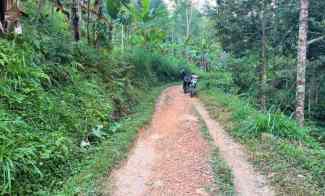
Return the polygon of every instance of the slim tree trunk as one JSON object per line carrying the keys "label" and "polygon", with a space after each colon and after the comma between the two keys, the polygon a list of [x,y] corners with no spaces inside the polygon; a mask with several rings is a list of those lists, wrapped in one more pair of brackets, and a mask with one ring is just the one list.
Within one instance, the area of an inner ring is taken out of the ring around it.
{"label": "slim tree trunk", "polygon": [[4,1],[0,1],[0,33],[4,33],[5,31],[3,23],[5,19],[5,12],[6,8],[5,3]]}
{"label": "slim tree trunk", "polygon": [[1,20],[0,22],[0,34],[5,32],[4,28],[3,27]]}
{"label": "slim tree trunk", "polygon": [[74,33],[74,37],[75,41],[79,41],[80,39],[80,24],[79,7],[79,0],[73,0],[72,11],[71,9],[72,15],[72,24]]}
{"label": "slim tree trunk", "polygon": [[109,49],[112,49],[113,47],[113,31],[114,27],[111,21],[108,25],[108,39]]}
{"label": "slim tree trunk", "polygon": [[38,3],[38,15],[40,16],[42,12],[44,7],[44,2],[45,4],[44,0],[39,0]]}
{"label": "slim tree trunk", "polygon": [[121,28],[121,47],[123,52],[124,48],[124,36],[125,38],[124,33],[125,35],[124,30],[124,26],[122,23]]}
{"label": "slim tree trunk", "polygon": [[92,43],[90,41],[90,26],[89,28],[90,22],[90,0],[88,0],[87,5],[87,38],[88,44]]}
{"label": "slim tree trunk", "polygon": [[5,32],[4,28],[3,23],[5,19],[5,14],[6,6],[5,1],[0,1],[0,33],[4,33]]}
{"label": "slim tree trunk", "polygon": [[319,81],[318,80],[317,86],[315,90],[315,104],[319,104],[319,99],[320,85]]}
{"label": "slim tree trunk", "polygon": [[0,3],[0,22],[4,22],[5,18],[5,16],[6,6],[5,1],[1,0]]}
{"label": "slim tree trunk", "polygon": [[186,9],[186,39],[187,39],[189,32],[189,15],[187,7]]}
{"label": "slim tree trunk", "polygon": [[[267,73],[267,57],[266,52],[267,48],[266,43],[267,45],[266,28],[266,23],[265,14],[265,10],[262,10],[261,22],[262,24],[262,37],[261,44],[262,48],[260,70],[260,100],[261,108],[264,112],[266,109],[266,91]],[[264,7],[265,9],[265,5],[263,5]]]}
{"label": "slim tree trunk", "polygon": [[128,25],[124,25],[124,31],[125,29],[124,34],[124,47],[127,48],[128,48],[129,33],[130,30],[129,29]]}
{"label": "slim tree trunk", "polygon": [[189,8],[186,8],[186,39],[187,41],[190,37],[191,29],[191,23],[193,11],[192,8],[192,3],[190,3]]}
{"label": "slim tree trunk", "polygon": [[[103,7],[102,0],[96,0],[94,3],[94,8],[98,14],[97,19],[97,21],[95,23],[99,22],[100,18],[103,16],[103,12],[102,11]],[[94,44],[96,48],[99,48],[100,46],[100,40],[102,35],[100,31],[98,31],[97,26],[96,24],[96,28],[93,30],[95,30],[94,35],[95,36],[94,41],[95,41]]]}
{"label": "slim tree trunk", "polygon": [[312,93],[311,88],[309,88],[308,91],[308,116],[310,119],[311,115],[311,99],[312,101],[311,96],[311,91]]}
{"label": "slim tree trunk", "polygon": [[96,45],[96,36],[97,22],[95,22],[97,21],[93,22],[92,29],[92,38],[94,41],[94,43],[92,44]]}
{"label": "slim tree trunk", "polygon": [[316,88],[317,88],[316,86],[318,77],[317,74],[317,67],[314,65],[313,65],[310,70],[311,70],[310,84],[309,91],[309,106],[308,110],[309,114],[308,114],[311,118],[312,114],[313,108],[315,106],[316,102],[315,103],[316,93]]}
{"label": "slim tree trunk", "polygon": [[300,8],[299,29],[298,54],[297,75],[296,101],[296,108],[295,115],[298,122],[301,127],[305,126],[304,125],[304,118],[305,96],[305,74],[307,58],[307,44],[308,22],[308,17],[309,11],[308,13],[309,5],[309,0],[300,0]]}

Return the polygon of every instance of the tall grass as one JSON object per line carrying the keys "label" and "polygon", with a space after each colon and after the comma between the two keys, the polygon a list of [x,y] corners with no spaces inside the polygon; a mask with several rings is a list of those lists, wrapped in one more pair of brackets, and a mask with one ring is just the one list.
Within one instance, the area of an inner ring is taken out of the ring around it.
{"label": "tall grass", "polygon": [[[269,111],[265,113],[259,112],[248,102],[236,96],[224,94],[221,90],[215,89],[203,89],[199,94],[202,99],[207,105],[212,116],[216,117],[224,123],[230,133],[247,147],[251,155],[251,159],[261,171],[269,177],[271,182],[276,188],[279,195],[324,195],[325,191],[325,151],[317,141],[310,136],[308,128],[300,128],[294,120],[281,113]],[[229,118],[223,118],[223,116],[229,116]]]}
{"label": "tall grass", "polygon": [[140,92],[143,101],[138,104],[133,110],[133,113],[117,122],[109,128],[109,132],[113,133],[100,145],[87,150],[88,154],[86,160],[80,163],[77,167],[80,172],[76,173],[68,179],[64,185],[62,190],[56,191],[50,195],[74,195],[78,194],[91,195],[100,195],[106,179],[102,180],[113,168],[120,161],[126,157],[130,147],[135,139],[139,129],[149,122],[154,111],[155,100],[160,93],[166,86],[154,87],[149,93],[142,91]]}

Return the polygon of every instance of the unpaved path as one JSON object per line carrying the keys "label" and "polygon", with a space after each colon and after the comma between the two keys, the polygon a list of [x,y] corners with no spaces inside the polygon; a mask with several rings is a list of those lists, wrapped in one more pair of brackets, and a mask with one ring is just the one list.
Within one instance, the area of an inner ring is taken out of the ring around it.
{"label": "unpaved path", "polygon": [[202,196],[209,195],[207,188],[213,187],[213,173],[209,165],[209,146],[205,140],[201,137],[199,123],[194,108],[198,111],[204,120],[222,155],[234,172],[235,180],[235,185],[238,195],[250,196],[259,195],[273,195],[271,191],[266,186],[264,178],[256,173],[247,161],[243,148],[232,140],[222,129],[217,123],[210,118],[207,112],[198,100],[190,98],[182,93],[181,87],[175,86],[169,88],[163,92],[156,106],[156,111],[154,115],[150,126],[146,129],[141,131],[139,137],[126,162],[118,169],[112,172],[111,176],[104,184],[103,194],[117,196]]}

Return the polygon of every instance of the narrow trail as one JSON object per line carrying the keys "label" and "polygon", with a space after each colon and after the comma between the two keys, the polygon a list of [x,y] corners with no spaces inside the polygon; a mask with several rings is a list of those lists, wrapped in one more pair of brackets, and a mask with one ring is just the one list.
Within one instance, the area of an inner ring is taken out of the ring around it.
{"label": "narrow trail", "polygon": [[249,196],[260,195],[266,196],[273,195],[272,191],[266,186],[265,179],[254,171],[253,167],[248,163],[243,149],[239,144],[235,143],[219,125],[209,117],[208,113],[198,100],[189,98],[189,96],[183,94],[180,86],[174,86],[165,90],[160,97],[156,106],[156,110],[151,123],[149,127],[140,131],[139,137],[127,160],[120,168],[113,171],[111,175],[104,184],[103,194],[117,196],[207,196],[211,194],[206,190],[214,187],[212,170],[209,164],[210,147],[200,133],[199,119],[195,110],[197,110],[205,122],[222,156],[233,171],[235,178],[235,186],[237,195]]}

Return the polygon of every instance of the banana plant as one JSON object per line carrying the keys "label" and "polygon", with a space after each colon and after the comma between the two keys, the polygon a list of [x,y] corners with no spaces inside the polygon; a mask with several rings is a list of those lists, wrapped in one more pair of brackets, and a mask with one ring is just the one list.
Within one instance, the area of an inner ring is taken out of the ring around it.
{"label": "banana plant", "polygon": [[161,8],[162,2],[161,0],[135,0],[134,3],[129,6],[129,9],[132,15],[137,21],[142,22],[148,22],[152,20],[160,15],[159,8]]}
{"label": "banana plant", "polygon": [[157,46],[161,41],[165,39],[166,35],[159,25],[158,19],[166,13],[161,0],[136,0],[129,6],[129,10],[134,23],[135,29],[134,27],[135,32],[133,36],[133,40],[134,44],[139,44],[146,47],[150,43]]}
{"label": "banana plant", "polygon": [[123,6],[128,7],[129,1],[130,0],[106,0],[106,8],[108,13],[111,18],[115,20],[116,19],[117,19],[119,14],[122,9]]}

